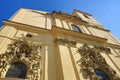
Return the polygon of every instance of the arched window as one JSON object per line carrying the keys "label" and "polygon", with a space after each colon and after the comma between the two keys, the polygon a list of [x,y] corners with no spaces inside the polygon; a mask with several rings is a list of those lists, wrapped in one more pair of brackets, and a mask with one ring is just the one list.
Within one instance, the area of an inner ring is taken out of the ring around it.
{"label": "arched window", "polygon": [[77,26],[73,24],[71,26],[73,30],[73,31],[80,32],[81,32],[80,28]]}
{"label": "arched window", "polygon": [[99,69],[95,69],[94,71],[95,73],[99,78],[99,80],[111,80],[109,76],[103,71]]}
{"label": "arched window", "polygon": [[7,72],[5,77],[18,78],[25,78],[26,76],[27,68],[24,64],[20,63],[15,63],[13,64],[9,67],[8,72]]}

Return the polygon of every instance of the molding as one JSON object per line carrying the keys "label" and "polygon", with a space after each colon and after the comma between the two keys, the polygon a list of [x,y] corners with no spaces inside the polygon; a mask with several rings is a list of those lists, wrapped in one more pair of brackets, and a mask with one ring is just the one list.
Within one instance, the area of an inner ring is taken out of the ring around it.
{"label": "molding", "polygon": [[112,48],[120,49],[120,45],[108,43],[106,45]]}
{"label": "molding", "polygon": [[54,26],[53,25],[52,30],[42,28],[35,26],[28,25],[16,22],[5,20],[4,22],[3,20],[3,25],[7,25],[15,28],[21,30],[32,32],[38,33],[42,32],[47,33],[60,34],[64,34],[64,35],[68,34],[68,35],[83,39],[84,40],[94,41],[100,43],[106,43],[107,41],[107,39],[98,37],[96,36],[86,34],[82,33],[79,33],[71,30],[60,28],[56,26]]}
{"label": "molding", "polygon": [[74,9],[72,15],[73,15],[77,12],[84,14],[91,16],[93,16],[91,14],[81,11]]}
{"label": "molding", "polygon": [[38,26],[34,26],[21,23],[8,20],[4,20],[3,23],[4,27],[5,25],[13,27],[20,30],[31,32],[38,33],[42,32],[46,33],[50,33],[50,30],[48,29],[42,28]]}
{"label": "molding", "polygon": [[22,8],[19,9],[14,13],[15,14],[8,19],[11,20],[19,13]]}
{"label": "molding", "polygon": [[38,13],[38,14],[47,15],[45,16],[49,15],[50,15],[50,14],[46,12],[46,13],[39,12],[34,10],[31,10],[31,12]]}
{"label": "molding", "polygon": [[53,14],[52,12],[52,17],[55,18],[59,18],[59,19],[73,22],[79,25],[88,25],[88,23],[87,22],[73,16],[69,14],[60,12],[54,12]]}
{"label": "molding", "polygon": [[99,43],[106,44],[107,43],[107,39],[95,36],[82,33],[76,32],[71,30],[65,29],[55,26],[53,26],[52,29],[52,33],[55,34],[61,34],[71,36],[75,36],[73,37],[79,38],[85,40],[91,41]]}
{"label": "molding", "polygon": [[85,27],[91,27],[101,30],[108,32],[109,32],[111,31],[103,28],[102,28],[95,26],[90,25]]}
{"label": "molding", "polygon": [[47,16],[45,16],[45,29],[47,29]]}
{"label": "molding", "polygon": [[[68,13],[58,12],[54,12],[53,14],[52,12],[52,17],[61,19],[62,20],[70,21],[71,22],[75,23],[79,25],[85,25],[87,27],[91,27],[95,28],[109,32],[111,31],[103,28],[101,28],[97,27],[97,25],[95,26],[90,25],[89,23],[78,18],[73,16],[74,15],[66,14]],[[98,26],[99,26],[100,25],[98,25]]]}
{"label": "molding", "polygon": [[60,44],[71,46],[74,46],[75,47],[77,43],[75,40],[70,40],[62,38],[56,38],[55,41],[56,42]]}

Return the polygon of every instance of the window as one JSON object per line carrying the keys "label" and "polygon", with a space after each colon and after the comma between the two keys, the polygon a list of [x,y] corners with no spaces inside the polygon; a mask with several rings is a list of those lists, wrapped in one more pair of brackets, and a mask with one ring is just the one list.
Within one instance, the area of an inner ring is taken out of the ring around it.
{"label": "window", "polygon": [[95,73],[99,78],[99,80],[111,80],[107,74],[103,71],[99,69],[95,69],[94,71]]}
{"label": "window", "polygon": [[80,28],[73,24],[71,25],[73,30],[73,31],[80,32],[81,32]]}
{"label": "window", "polygon": [[15,63],[13,64],[9,67],[8,72],[7,72],[5,77],[18,78],[25,78],[26,76],[27,67],[23,64],[21,63]]}

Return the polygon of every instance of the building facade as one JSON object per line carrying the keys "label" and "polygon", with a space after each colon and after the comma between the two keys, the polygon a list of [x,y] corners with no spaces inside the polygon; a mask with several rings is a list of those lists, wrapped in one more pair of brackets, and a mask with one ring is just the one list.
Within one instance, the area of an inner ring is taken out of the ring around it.
{"label": "building facade", "polygon": [[47,12],[35,10],[21,8],[8,20],[4,20],[3,23],[2,27],[0,31],[0,80],[120,80],[120,42],[111,34],[109,30],[106,29],[92,17],[92,15],[87,13],[76,10],[73,11],[72,15],[62,12],[58,11],[60,12],[53,11],[51,14]]}

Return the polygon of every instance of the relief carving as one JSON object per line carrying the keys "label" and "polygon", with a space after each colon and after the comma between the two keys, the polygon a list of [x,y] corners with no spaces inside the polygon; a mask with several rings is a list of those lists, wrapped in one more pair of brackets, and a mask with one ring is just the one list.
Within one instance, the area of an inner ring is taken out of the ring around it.
{"label": "relief carving", "polygon": [[98,80],[99,80],[99,77],[96,76],[95,77],[94,70],[96,68],[101,68],[105,70],[105,73],[106,71],[111,78],[111,80],[120,80],[120,79],[116,73],[107,63],[104,57],[97,51],[96,47],[92,48],[91,48],[86,44],[85,43],[82,47],[78,48],[78,53],[80,54],[81,58],[81,59],[77,61],[77,63],[80,67],[80,72],[81,70],[84,79],[87,79],[91,77],[91,76],[95,78],[96,77],[96,80],[98,78]]}
{"label": "relief carving", "polygon": [[76,41],[74,40],[70,40],[61,38],[57,38],[56,41],[57,42],[60,44],[72,46],[76,46]]}
{"label": "relief carving", "polygon": [[101,46],[95,46],[95,50],[96,48],[97,50],[102,52],[103,51],[108,53],[112,53],[111,52],[110,48],[105,47]]}
{"label": "relief carving", "polygon": [[22,63],[26,64],[28,70],[27,71],[27,76],[26,78],[30,80],[41,80],[40,71],[41,73],[41,61],[42,57],[40,52],[41,48],[41,45],[37,43],[29,41],[28,41],[24,38],[20,38],[22,39],[15,40],[13,43],[8,45],[6,52],[0,55],[0,77],[3,77],[3,73],[4,75],[7,71],[6,72],[7,68],[6,69],[7,65],[11,65],[12,63],[19,62],[24,62]]}

